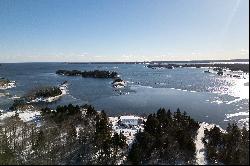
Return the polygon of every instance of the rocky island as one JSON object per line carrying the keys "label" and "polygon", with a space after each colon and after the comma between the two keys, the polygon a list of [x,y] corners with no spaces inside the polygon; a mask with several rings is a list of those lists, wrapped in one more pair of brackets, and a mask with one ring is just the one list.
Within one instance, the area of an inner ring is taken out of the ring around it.
{"label": "rocky island", "polygon": [[60,86],[42,87],[38,89],[30,91],[25,97],[25,98],[28,103],[31,102],[31,103],[34,102],[44,101],[45,102],[52,102],[58,99],[65,94],[66,94],[66,87],[68,87],[64,84],[63,84]]}
{"label": "rocky island", "polygon": [[31,92],[27,97],[28,100],[33,100],[40,97],[43,98],[54,97],[62,94],[62,92],[59,87],[55,87],[56,86],[52,87],[44,87],[37,90]]}
{"label": "rocky island", "polygon": [[0,79],[0,89],[3,89],[1,90],[5,89],[9,89],[15,87],[15,81],[11,81],[7,79],[1,78]]}
{"label": "rocky island", "polygon": [[58,70],[57,69],[56,74],[60,75],[73,76],[80,76],[84,77],[101,78],[114,78],[118,76],[117,72],[111,71],[113,72],[109,71],[103,71],[97,70],[91,71],[87,71],[71,70],[73,71],[67,70]]}
{"label": "rocky island", "polygon": [[126,82],[119,77],[118,78],[118,73],[113,71],[97,70],[91,71],[87,71],[71,70],[73,71],[67,70],[58,70],[57,69],[56,74],[60,75],[71,76],[78,76],[94,78],[111,78],[113,79],[112,86],[115,88],[121,88],[125,87]]}
{"label": "rocky island", "polygon": [[113,87],[116,88],[121,88],[125,87],[125,83],[126,85],[125,81],[118,77],[117,78],[116,77],[112,83]]}
{"label": "rocky island", "polygon": [[14,102],[10,108],[8,109],[11,110],[29,110],[37,107],[33,103],[44,102],[50,103],[57,100],[61,97],[66,94],[67,90],[67,86],[66,84],[62,84],[59,86],[55,86],[41,87],[32,90],[25,95],[19,98],[14,100]]}

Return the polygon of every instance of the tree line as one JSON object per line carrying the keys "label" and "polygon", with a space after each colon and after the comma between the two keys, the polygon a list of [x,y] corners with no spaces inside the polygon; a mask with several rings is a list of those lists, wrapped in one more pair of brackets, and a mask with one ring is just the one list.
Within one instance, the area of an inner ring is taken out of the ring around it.
{"label": "tree line", "polygon": [[42,109],[42,123],[40,127],[32,123],[23,122],[18,116],[18,115],[5,119],[2,123],[0,127],[0,165],[19,164],[34,164],[38,165],[59,164],[116,164],[127,150],[126,145],[125,138],[121,133],[116,133],[112,135],[111,130],[106,113],[104,111],[98,112],[91,106],[86,105],[84,106],[75,106],[71,105],[65,106],[59,106],[55,111],[48,108]]}
{"label": "tree line", "polygon": [[[185,113],[187,112],[181,112],[179,109],[175,112],[161,108],[155,113],[148,115],[147,120],[143,122],[144,126],[144,130],[137,133],[134,141],[130,147],[126,144],[126,137],[121,133],[113,133],[107,115],[104,111],[97,111],[90,105],[83,105],[81,106],[69,104],[64,106],[59,106],[54,110],[46,107],[41,109],[41,120],[39,125],[32,122],[23,122],[18,115],[4,119],[0,124],[0,165],[19,164],[43,165],[54,164],[86,165],[89,164],[113,165],[117,163],[146,165],[151,164],[195,164],[196,159],[195,157],[196,147],[194,141],[200,124]],[[228,125],[227,131],[223,132],[216,126],[210,130],[205,130],[205,136],[203,140],[207,159],[211,164],[249,164],[249,131],[245,128],[240,129],[236,124]]]}

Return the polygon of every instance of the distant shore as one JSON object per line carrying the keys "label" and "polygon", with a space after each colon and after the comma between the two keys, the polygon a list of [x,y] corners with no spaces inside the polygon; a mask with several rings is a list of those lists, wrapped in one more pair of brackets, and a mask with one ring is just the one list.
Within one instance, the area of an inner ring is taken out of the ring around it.
{"label": "distant shore", "polygon": [[233,71],[241,71],[249,73],[249,64],[226,64],[218,63],[214,63],[204,64],[198,63],[196,64],[151,64],[146,67],[151,68],[167,68],[169,69],[183,67],[193,67],[197,68],[204,67],[221,68],[225,68],[230,70]]}
{"label": "distant shore", "polygon": [[127,62],[129,61],[121,62],[66,62],[64,63],[71,64],[143,64],[147,63],[147,64],[164,63],[249,63],[249,59],[233,59],[229,60],[194,60],[186,61],[188,60],[180,61],[135,61]]}

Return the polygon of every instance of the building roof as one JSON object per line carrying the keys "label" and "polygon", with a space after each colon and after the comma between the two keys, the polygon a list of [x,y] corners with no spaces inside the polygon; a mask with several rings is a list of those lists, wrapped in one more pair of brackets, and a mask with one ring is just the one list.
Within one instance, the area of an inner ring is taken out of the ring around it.
{"label": "building roof", "polygon": [[122,120],[125,119],[123,120],[128,119],[132,119],[137,120],[141,117],[133,116],[120,116],[121,121]]}

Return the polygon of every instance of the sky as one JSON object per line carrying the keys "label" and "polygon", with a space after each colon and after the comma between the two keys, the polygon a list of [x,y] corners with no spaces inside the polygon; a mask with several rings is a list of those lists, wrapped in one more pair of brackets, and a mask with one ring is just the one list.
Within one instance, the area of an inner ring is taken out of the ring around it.
{"label": "sky", "polygon": [[249,58],[249,0],[0,0],[0,62],[74,62],[141,61],[164,60],[201,60],[234,59]]}

